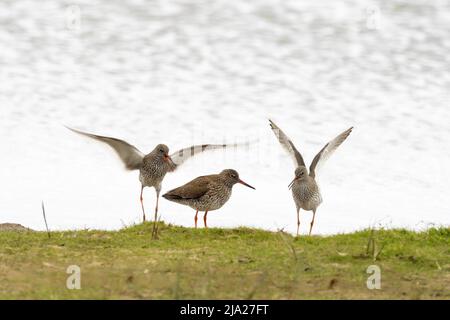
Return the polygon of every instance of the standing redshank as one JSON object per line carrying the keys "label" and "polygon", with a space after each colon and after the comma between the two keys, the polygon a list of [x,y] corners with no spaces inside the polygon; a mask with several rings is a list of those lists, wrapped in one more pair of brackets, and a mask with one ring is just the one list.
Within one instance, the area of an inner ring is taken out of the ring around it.
{"label": "standing redshank", "polygon": [[328,143],[325,146],[316,156],[310,165],[309,174],[302,156],[288,137],[273,121],[269,119],[271,127],[284,149],[288,152],[295,162],[296,167],[294,180],[289,185],[289,189],[292,189],[293,196],[297,209],[297,235],[298,237],[300,226],[300,209],[303,209],[307,211],[313,211],[313,218],[310,227],[309,235],[311,235],[317,209],[322,202],[322,198],[319,187],[316,181],[316,174],[319,169],[334,152],[346,139],[352,131],[353,127],[345,131]]}
{"label": "standing redshank", "polygon": [[124,141],[115,138],[96,135],[84,132],[67,127],[71,131],[107,144],[114,149],[125,165],[127,170],[139,170],[140,174],[139,178],[141,185],[140,199],[144,223],[146,220],[143,198],[143,192],[145,187],[154,187],[156,191],[155,221],[157,221],[160,191],[162,187],[162,181],[167,173],[175,171],[180,165],[193,156],[208,150],[221,149],[229,147],[231,145],[224,144],[220,145],[212,144],[199,145],[186,148],[180,150],[169,156],[169,148],[163,144],[158,144],[150,154],[145,155],[135,147]]}
{"label": "standing redshank", "polygon": [[255,188],[246,183],[239,178],[238,172],[232,169],[227,169],[218,174],[198,177],[190,182],[163,195],[166,199],[174,202],[189,206],[197,211],[194,219],[195,223],[195,228],[197,228],[198,212],[205,212],[204,217],[204,224],[207,229],[207,216],[208,212],[220,209],[231,197],[233,186],[238,183],[242,184],[250,188],[255,189]]}

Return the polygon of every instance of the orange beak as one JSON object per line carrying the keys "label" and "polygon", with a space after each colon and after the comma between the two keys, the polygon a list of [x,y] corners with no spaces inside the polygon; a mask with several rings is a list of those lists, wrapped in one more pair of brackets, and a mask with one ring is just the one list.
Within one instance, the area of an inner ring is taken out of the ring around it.
{"label": "orange beak", "polygon": [[172,159],[171,158],[168,154],[165,154],[164,157],[164,161],[173,163]]}

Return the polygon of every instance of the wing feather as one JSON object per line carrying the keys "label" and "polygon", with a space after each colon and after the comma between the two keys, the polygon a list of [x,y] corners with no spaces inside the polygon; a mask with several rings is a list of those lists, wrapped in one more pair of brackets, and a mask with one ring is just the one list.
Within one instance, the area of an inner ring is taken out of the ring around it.
{"label": "wing feather", "polygon": [[273,121],[269,119],[270,125],[273,131],[276,136],[282,147],[286,150],[293,160],[296,166],[297,167],[301,166],[305,166],[305,164],[304,159],[291,140]]}
{"label": "wing feather", "polygon": [[204,152],[209,151],[231,148],[232,147],[236,148],[240,147],[245,146],[249,147],[250,141],[245,143],[225,144],[212,144],[196,145],[179,150],[174,153],[170,155],[172,160],[174,164],[172,171],[174,171],[188,160],[193,157]]}
{"label": "wing feather", "polygon": [[118,155],[125,165],[126,169],[131,170],[136,170],[141,168],[144,156],[144,154],[135,147],[125,141],[118,139],[110,137],[96,135],[88,133],[73,129],[69,127],[65,127],[68,129],[76,133],[96,140],[105,143],[111,147]]}
{"label": "wing feather", "polygon": [[316,156],[312,162],[310,168],[310,176],[315,178],[317,173],[323,165],[331,156],[341,144],[345,141],[352,131],[354,127],[352,127],[342,133],[325,145],[325,146]]}
{"label": "wing feather", "polygon": [[208,191],[209,183],[211,176],[202,176],[193,180],[182,186],[172,190],[163,195],[163,197],[169,200],[188,200],[201,198]]}

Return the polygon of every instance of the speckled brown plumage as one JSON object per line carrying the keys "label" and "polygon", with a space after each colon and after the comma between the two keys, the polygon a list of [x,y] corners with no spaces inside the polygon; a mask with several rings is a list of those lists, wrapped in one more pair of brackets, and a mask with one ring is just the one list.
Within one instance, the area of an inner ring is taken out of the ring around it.
{"label": "speckled brown plumage", "polygon": [[[162,144],[157,145],[149,154],[145,155],[134,146],[122,140],[110,137],[96,135],[84,132],[67,127],[70,130],[76,133],[96,140],[108,144],[117,154],[123,162],[127,170],[140,170],[139,179],[141,183],[141,188],[140,199],[144,222],[146,219],[143,198],[143,192],[145,187],[151,187],[155,188],[157,198],[155,210],[155,222],[158,214],[158,208],[160,192],[162,187],[162,182],[166,174],[174,171],[187,160],[192,157],[205,151],[227,148],[231,146],[225,144],[219,145],[207,144],[188,147],[169,155],[169,149],[166,145]],[[236,143],[233,147],[239,146]]]}
{"label": "speckled brown plumage", "polygon": [[299,234],[300,222],[300,209],[308,211],[313,211],[313,218],[310,226],[310,230],[309,234],[311,235],[317,209],[322,202],[322,198],[319,187],[316,181],[316,176],[319,169],[341,144],[345,141],[352,131],[353,128],[348,129],[329,142],[325,146],[316,156],[312,162],[310,167],[309,174],[302,156],[293,143],[283,131],[271,120],[269,120],[271,127],[283,148],[287,151],[294,161],[296,166],[295,177],[289,186],[292,190],[293,198],[297,208],[297,235]]}
{"label": "speckled brown plumage", "polygon": [[238,173],[235,170],[227,169],[218,174],[199,177],[180,187],[170,191],[163,195],[165,199],[181,204],[186,205],[196,210],[195,223],[195,227],[197,227],[197,220],[198,212],[205,212],[204,222],[206,228],[207,226],[206,217],[208,212],[220,209],[231,197],[233,187],[236,183],[240,183],[254,189],[254,188],[241,180]]}

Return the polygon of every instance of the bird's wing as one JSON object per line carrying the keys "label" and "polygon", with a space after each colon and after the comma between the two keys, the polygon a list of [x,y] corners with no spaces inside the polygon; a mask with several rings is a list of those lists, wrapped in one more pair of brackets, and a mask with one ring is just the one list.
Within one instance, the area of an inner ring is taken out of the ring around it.
{"label": "bird's wing", "polygon": [[126,169],[131,170],[136,170],[141,168],[144,156],[144,154],[135,147],[124,141],[115,138],[96,135],[84,132],[67,127],[70,130],[76,133],[96,140],[107,144],[116,152],[121,159],[125,165]]}
{"label": "bird's wing", "polygon": [[310,176],[314,178],[319,170],[323,165],[343,142],[345,141],[352,131],[353,126],[339,135],[331,141],[325,145],[325,146],[316,156],[312,162],[310,168]]}
{"label": "bird's wing", "polygon": [[196,145],[186,148],[179,150],[171,155],[170,155],[174,165],[171,171],[174,171],[181,165],[189,159],[196,155],[200,154],[206,151],[231,148],[232,147],[237,148],[243,146],[248,146],[251,144],[248,142],[244,143],[228,144],[212,144]]}
{"label": "bird's wing", "polygon": [[196,199],[200,198],[205,195],[208,190],[210,179],[213,176],[201,176],[182,186],[166,193],[163,197],[169,200],[184,199]]}
{"label": "bird's wing", "polygon": [[270,125],[278,140],[282,146],[289,154],[294,161],[294,162],[297,167],[300,166],[305,166],[305,164],[302,156],[290,139],[273,121],[269,119]]}

